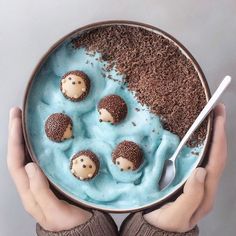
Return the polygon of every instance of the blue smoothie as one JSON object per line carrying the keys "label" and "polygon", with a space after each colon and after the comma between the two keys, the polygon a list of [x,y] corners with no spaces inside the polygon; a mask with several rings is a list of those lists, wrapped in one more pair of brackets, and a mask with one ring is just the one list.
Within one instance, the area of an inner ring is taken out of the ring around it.
{"label": "blue smoothie", "polygon": [[[40,166],[48,178],[61,189],[74,198],[97,207],[124,210],[142,207],[168,195],[179,187],[198,163],[198,158],[194,153],[201,153],[203,144],[192,148],[186,146],[179,156],[177,164],[177,175],[172,185],[164,191],[159,191],[158,184],[165,160],[169,158],[176,148],[179,142],[179,137],[163,128],[160,118],[149,111],[148,107],[143,106],[135,99],[135,94],[128,90],[123,82],[123,75],[117,73],[115,67],[109,71],[103,70],[108,64],[98,58],[102,56],[98,53],[90,55],[84,48],[74,49],[69,41],[66,41],[55,50],[50,55],[35,77],[29,93],[27,107],[27,129],[31,146]],[[89,94],[84,101],[73,102],[65,98],[60,90],[60,81],[63,75],[71,70],[80,70],[86,73],[90,78],[91,86]],[[129,140],[138,144],[144,152],[144,162],[137,171],[121,171],[112,161],[112,152],[117,145],[124,140]],[[70,161],[72,156],[79,151],[88,149],[96,153],[100,161],[100,167],[98,175],[90,181],[81,181],[74,177],[70,170]],[[105,122],[100,123],[97,106],[101,98],[112,93],[120,96],[127,102],[128,114],[124,121],[117,125],[112,125]],[[52,113],[64,113],[71,117],[73,124],[73,132],[74,138],[58,143],[49,140],[45,133],[44,127],[47,119]]]}

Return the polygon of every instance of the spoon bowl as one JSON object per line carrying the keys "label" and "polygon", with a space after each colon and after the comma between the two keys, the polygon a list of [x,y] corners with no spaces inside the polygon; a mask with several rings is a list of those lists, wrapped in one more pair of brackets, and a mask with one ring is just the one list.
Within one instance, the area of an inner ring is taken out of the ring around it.
{"label": "spoon bowl", "polygon": [[174,179],[176,174],[176,170],[174,161],[170,159],[169,159],[165,161],[163,169],[163,172],[159,182],[159,189],[162,190],[165,188],[167,188],[170,184],[171,183],[172,183]]}

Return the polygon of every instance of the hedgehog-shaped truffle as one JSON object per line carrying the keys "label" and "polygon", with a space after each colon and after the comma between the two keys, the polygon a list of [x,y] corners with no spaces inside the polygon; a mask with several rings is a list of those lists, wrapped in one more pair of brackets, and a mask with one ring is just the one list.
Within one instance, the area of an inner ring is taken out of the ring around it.
{"label": "hedgehog-shaped truffle", "polygon": [[90,81],[88,77],[84,72],[77,70],[75,71],[71,71],[65,74],[62,78],[60,83],[60,87],[61,91],[66,98],[74,102],[77,102],[83,100],[88,95],[90,88]]}
{"label": "hedgehog-shaped truffle", "polygon": [[104,121],[105,122],[109,122],[112,124],[116,124],[120,122],[125,119],[126,116],[128,111],[127,106],[125,102],[120,96],[116,95],[113,94],[105,97],[102,99],[101,100],[98,105],[98,110],[100,115],[99,120],[100,122]]}
{"label": "hedgehog-shaped truffle", "polygon": [[93,178],[97,175],[100,165],[100,163],[97,157],[92,151],[88,150],[84,150],[77,153],[72,157],[70,164],[70,169],[73,175],[80,180],[89,180]]}
{"label": "hedgehog-shaped truffle", "polygon": [[119,143],[115,149],[112,154],[113,163],[117,165],[120,169],[122,171],[127,171],[131,170],[133,171],[138,169],[143,162],[143,152],[141,148],[135,143],[131,141],[124,141],[120,143]]}
{"label": "hedgehog-shaped truffle", "polygon": [[73,127],[72,121],[70,117],[62,113],[55,113],[51,115],[50,115],[46,121],[45,126],[45,132],[48,138],[53,141],[57,142],[61,142],[72,137],[73,136],[72,131],[72,125]]}

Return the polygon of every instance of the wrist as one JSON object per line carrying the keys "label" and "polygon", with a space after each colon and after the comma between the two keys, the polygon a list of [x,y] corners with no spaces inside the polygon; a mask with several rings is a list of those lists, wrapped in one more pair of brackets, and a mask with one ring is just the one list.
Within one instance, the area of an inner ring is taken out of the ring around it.
{"label": "wrist", "polygon": [[[183,221],[181,220],[180,222],[177,218],[175,221],[167,220],[165,218],[164,222],[162,219],[159,218],[162,216],[155,214],[155,211],[148,213],[143,215],[144,220],[149,224],[164,231],[178,233],[183,234],[188,232],[196,228],[197,229],[196,225],[193,225],[191,226]],[[198,235],[197,233],[196,235]]]}
{"label": "wrist", "polygon": [[76,209],[72,209],[71,213],[68,215],[71,215],[71,217],[57,217],[57,215],[55,214],[52,219],[48,219],[43,222],[40,222],[40,224],[44,230],[53,232],[57,232],[70,230],[86,223],[93,217],[93,213],[79,208],[74,208]]}

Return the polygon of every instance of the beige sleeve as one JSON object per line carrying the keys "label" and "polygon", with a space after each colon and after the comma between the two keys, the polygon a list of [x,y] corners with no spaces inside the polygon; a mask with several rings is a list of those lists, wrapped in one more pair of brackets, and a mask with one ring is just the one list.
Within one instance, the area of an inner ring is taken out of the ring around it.
{"label": "beige sleeve", "polygon": [[197,226],[192,229],[191,231],[184,233],[177,233],[164,231],[151,225],[147,222],[145,220],[143,217],[142,212],[138,212],[130,215],[125,219],[121,226],[120,231],[120,236],[197,236],[199,235],[199,231]]}
{"label": "beige sleeve", "polygon": [[90,220],[83,224],[69,230],[62,231],[58,232],[53,232],[45,230],[38,224],[36,226],[36,232],[38,236],[119,236],[118,232],[117,227],[114,221],[109,214],[100,212],[101,211],[93,211],[93,215],[90,219]]}

